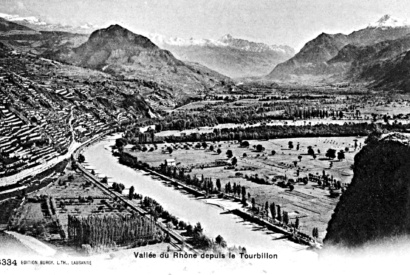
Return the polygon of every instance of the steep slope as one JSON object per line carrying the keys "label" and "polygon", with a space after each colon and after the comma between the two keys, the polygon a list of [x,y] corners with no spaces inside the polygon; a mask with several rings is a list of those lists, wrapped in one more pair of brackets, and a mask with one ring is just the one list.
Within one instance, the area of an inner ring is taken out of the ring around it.
{"label": "steep slope", "polygon": [[379,139],[375,137],[355,156],[354,175],[351,185],[342,196],[329,223],[326,237],[324,241],[325,247],[335,245],[354,247],[368,243],[410,234],[410,163],[408,159],[410,152],[409,137],[394,133]]}
{"label": "steep slope", "polygon": [[[339,34],[332,35],[323,33],[305,45],[298,54],[289,60],[276,66],[272,72],[267,77],[271,79],[276,79],[285,80],[294,77],[319,76],[323,79],[333,76],[340,80],[350,69],[350,64],[353,58],[358,56],[357,47],[361,47],[370,46],[388,40],[395,40],[403,37],[410,33],[410,27],[405,23],[401,23],[392,17],[387,15],[382,17],[380,20],[366,28],[358,31],[353,32],[349,35]],[[348,56],[349,62],[345,61]]]}
{"label": "steep slope", "polygon": [[262,43],[258,43],[242,39],[235,38],[228,34],[224,36],[219,40],[195,39],[186,40],[178,38],[167,39],[160,36],[153,36],[151,37],[159,46],[172,52],[178,58],[185,61],[196,62],[204,65],[227,76],[235,78],[244,77],[262,76],[270,72],[273,66],[288,59],[294,55],[294,50],[288,46],[283,46],[269,45]]}
{"label": "steep slope", "polygon": [[58,51],[48,56],[76,65],[99,70],[128,79],[142,79],[159,83],[169,87],[169,90],[175,98],[183,98],[189,95],[193,95],[199,92],[205,92],[215,88],[223,88],[225,81],[229,81],[228,78],[210,70],[202,71],[200,67],[196,67],[188,65],[177,59],[168,51],[161,49],[145,37],[134,33],[118,25],[113,25],[107,28],[95,31],[84,44],[67,52]]}
{"label": "steep slope", "polygon": [[[66,32],[48,31],[39,31],[7,20],[0,17],[0,41],[16,50],[20,52],[29,52],[39,54],[52,50],[54,51],[59,49],[67,51],[69,48],[77,47],[86,41],[88,37],[87,35]],[[26,22],[28,19],[23,19],[26,21],[17,20],[16,22]]]}
{"label": "steep slope", "polygon": [[28,37],[35,38],[40,36],[41,35],[39,32],[29,28],[9,21],[5,19],[0,17],[0,40],[19,39],[25,39]]}
{"label": "steep slope", "polygon": [[343,66],[346,68],[344,76],[346,78],[355,81],[364,81],[371,82],[382,79],[387,71],[384,65],[394,60],[399,56],[410,49],[410,34],[395,40],[389,40],[366,46],[355,46],[350,44],[341,49],[337,55],[326,63],[331,66]]}
{"label": "steep slope", "polygon": [[328,67],[327,61],[337,55],[338,51],[349,42],[347,36],[340,34],[332,35],[323,33],[313,40],[308,42],[295,56],[287,61],[276,66],[274,70],[268,75],[268,78],[281,79],[288,78],[290,74],[301,75],[305,74],[316,75],[325,74]]}
{"label": "steep slope", "polygon": [[374,64],[366,70],[363,74],[371,74],[374,79],[375,79],[371,86],[377,89],[392,90],[398,90],[408,92],[410,92],[410,51],[401,54],[393,59],[378,63]]}

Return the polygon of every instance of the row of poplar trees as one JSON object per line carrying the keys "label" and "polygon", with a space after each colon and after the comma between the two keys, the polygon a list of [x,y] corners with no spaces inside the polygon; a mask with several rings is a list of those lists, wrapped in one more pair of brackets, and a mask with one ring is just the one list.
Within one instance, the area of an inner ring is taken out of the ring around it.
{"label": "row of poplar trees", "polygon": [[102,246],[109,247],[130,245],[139,241],[147,241],[155,239],[157,231],[157,227],[155,223],[152,219],[135,214],[117,214],[113,215],[98,215],[80,216],[68,215],[68,237],[75,245],[80,246],[84,244],[88,244],[92,247]]}

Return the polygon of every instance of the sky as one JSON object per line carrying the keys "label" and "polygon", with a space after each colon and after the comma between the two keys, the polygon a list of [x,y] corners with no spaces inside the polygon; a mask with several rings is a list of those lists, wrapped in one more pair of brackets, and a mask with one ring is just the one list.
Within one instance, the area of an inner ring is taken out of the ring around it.
{"label": "sky", "polygon": [[270,44],[287,45],[299,49],[307,42],[323,32],[330,33],[348,33],[365,27],[369,24],[376,21],[386,13],[402,19],[410,19],[410,6],[407,0],[57,0],[56,0],[0,0],[0,12],[25,16],[35,16],[47,22],[65,24],[77,26],[89,23],[102,27],[106,27],[114,23],[120,24],[136,33],[142,34],[155,33],[173,37],[218,39],[228,33],[236,37]]}

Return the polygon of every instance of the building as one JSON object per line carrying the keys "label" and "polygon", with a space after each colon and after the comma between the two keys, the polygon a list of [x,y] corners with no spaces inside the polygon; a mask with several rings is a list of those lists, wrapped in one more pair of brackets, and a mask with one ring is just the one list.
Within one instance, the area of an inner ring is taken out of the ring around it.
{"label": "building", "polygon": [[176,162],[175,159],[167,159],[164,161],[165,165],[166,166],[176,166]]}

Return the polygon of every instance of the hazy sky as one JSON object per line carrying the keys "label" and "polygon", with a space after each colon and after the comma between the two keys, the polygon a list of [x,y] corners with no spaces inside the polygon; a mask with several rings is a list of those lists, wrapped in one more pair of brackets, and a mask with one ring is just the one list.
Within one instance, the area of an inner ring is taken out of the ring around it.
{"label": "hazy sky", "polygon": [[334,33],[338,32],[347,33],[365,27],[370,23],[376,21],[385,14],[390,14],[399,18],[410,19],[410,5],[409,0],[258,0],[109,0],[0,0],[0,12],[16,14],[23,16],[36,16],[46,21],[74,25],[89,23],[104,27],[112,23],[117,23],[137,33],[155,33],[186,38],[206,38],[217,39],[228,33],[234,36],[272,44],[285,44],[298,48],[322,32]]}

